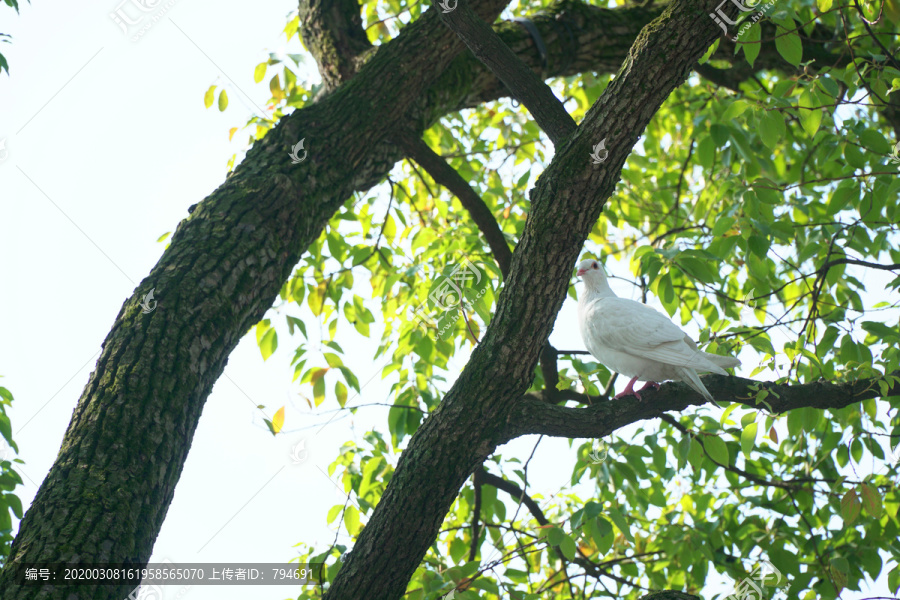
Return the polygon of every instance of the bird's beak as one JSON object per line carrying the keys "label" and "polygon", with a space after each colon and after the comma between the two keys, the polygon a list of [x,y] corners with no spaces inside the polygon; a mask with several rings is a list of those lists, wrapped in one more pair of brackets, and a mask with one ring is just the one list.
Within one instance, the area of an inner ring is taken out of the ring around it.
{"label": "bird's beak", "polygon": [[577,276],[582,276],[583,274],[587,272],[587,269],[583,268],[582,269],[578,269],[576,273]]}

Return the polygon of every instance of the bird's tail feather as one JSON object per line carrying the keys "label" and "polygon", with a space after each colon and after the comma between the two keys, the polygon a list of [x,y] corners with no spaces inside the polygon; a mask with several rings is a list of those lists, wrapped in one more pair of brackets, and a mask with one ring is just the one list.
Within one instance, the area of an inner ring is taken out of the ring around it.
{"label": "bird's tail feather", "polygon": [[704,385],[697,373],[694,369],[681,367],[677,369],[680,379],[686,383],[690,387],[697,392],[707,400],[718,406],[713,397]]}
{"label": "bird's tail feather", "polygon": [[704,352],[702,352],[702,357],[707,363],[712,363],[705,368],[697,369],[703,372],[710,372],[721,375],[729,375],[723,368],[730,368],[739,366],[741,364],[739,359],[733,357],[725,356]]}

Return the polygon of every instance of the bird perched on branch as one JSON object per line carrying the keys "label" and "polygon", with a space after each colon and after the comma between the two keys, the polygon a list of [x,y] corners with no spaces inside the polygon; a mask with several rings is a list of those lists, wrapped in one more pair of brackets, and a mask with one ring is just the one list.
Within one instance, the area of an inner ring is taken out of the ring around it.
{"label": "bird perched on branch", "polygon": [[[724,369],[740,365],[739,359],[704,352],[698,349],[696,343],[665,316],[653,308],[632,300],[617,297],[608,284],[602,265],[597,260],[587,259],[577,264],[577,274],[584,280],[584,292],[579,301],[578,315],[581,334],[586,347],[599,362],[615,372],[631,377],[626,389],[615,397],[634,395],[640,400],[640,393],[650,387],[659,388],[658,382],[668,380],[683,381],[706,399],[719,406],[699,378],[698,373],[713,373],[729,375]],[[636,392],[633,387],[638,379],[648,383]]]}

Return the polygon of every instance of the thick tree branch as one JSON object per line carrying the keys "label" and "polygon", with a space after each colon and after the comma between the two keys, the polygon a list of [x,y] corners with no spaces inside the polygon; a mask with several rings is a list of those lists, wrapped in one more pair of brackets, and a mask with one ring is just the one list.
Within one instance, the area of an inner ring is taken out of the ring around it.
{"label": "thick tree branch", "polygon": [[[707,402],[683,383],[667,383],[658,390],[642,392],[642,400],[621,400],[617,402],[597,404],[586,408],[569,408],[545,403],[531,396],[525,395],[510,418],[506,439],[528,434],[540,434],[560,437],[601,438],[626,425],[642,420],[661,417],[664,413],[681,411],[692,405],[701,405]],[[845,383],[830,383],[826,381],[795,385],[760,382],[738,377],[707,375],[703,379],[711,394],[719,401],[735,402],[780,413],[803,407],[826,409],[838,409],[867,399],[900,395],[900,383],[889,389],[887,394],[882,394],[876,379],[866,379]],[[758,392],[753,387],[770,392],[763,404],[757,404],[752,400]]]}
{"label": "thick tree branch", "polygon": [[[527,107],[537,123],[557,147],[575,130],[576,124],[546,83],[507,46],[494,30],[469,8],[467,0],[458,0],[458,5],[455,10],[442,14],[443,21],[462,39],[472,53],[494,73],[506,86],[515,98]],[[435,8],[440,5],[435,1]]]}
{"label": "thick tree branch", "polygon": [[326,90],[332,90],[356,74],[360,61],[360,57],[373,49],[362,26],[360,6],[356,0],[300,0],[299,4],[300,32],[305,46],[314,56]]}
{"label": "thick tree branch", "polygon": [[890,264],[884,264],[876,263],[854,259],[842,258],[844,259],[837,259],[827,262],[820,267],[819,271],[823,271],[827,272],[831,267],[843,264],[856,265],[881,270],[893,271],[900,270],[900,263]]}
{"label": "thick tree branch", "polygon": [[673,590],[665,590],[651,593],[640,598],[640,600],[702,600],[700,597]]}
{"label": "thick tree branch", "polygon": [[559,382],[559,376],[557,359],[558,353],[554,347],[548,341],[544,344],[539,358],[539,362],[544,380],[544,391],[551,394],[557,391],[557,386]]}
{"label": "thick tree branch", "polygon": [[422,139],[411,134],[402,134],[397,136],[397,141],[405,153],[417,163],[438,183],[454,194],[470,215],[473,221],[484,236],[493,254],[504,277],[508,274],[512,256],[512,252],[493,214],[482,199],[458,172],[449,165],[446,160],[434,152]]}

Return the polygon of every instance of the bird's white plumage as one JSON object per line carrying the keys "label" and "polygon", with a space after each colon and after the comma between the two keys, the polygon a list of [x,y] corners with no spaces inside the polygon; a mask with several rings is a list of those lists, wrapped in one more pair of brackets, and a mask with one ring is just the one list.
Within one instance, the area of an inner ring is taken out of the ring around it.
{"label": "bird's white plumage", "polygon": [[585,260],[578,264],[578,274],[583,277],[585,285],[578,309],[580,331],[588,351],[601,363],[612,370],[626,376],[649,382],[672,380],[684,381],[708,400],[714,400],[696,374],[710,372],[727,375],[723,367],[732,367],[740,364],[737,359],[708,353],[699,350],[693,340],[665,316],[652,308],[632,300],[617,297],[608,285],[602,266],[597,261]]}

